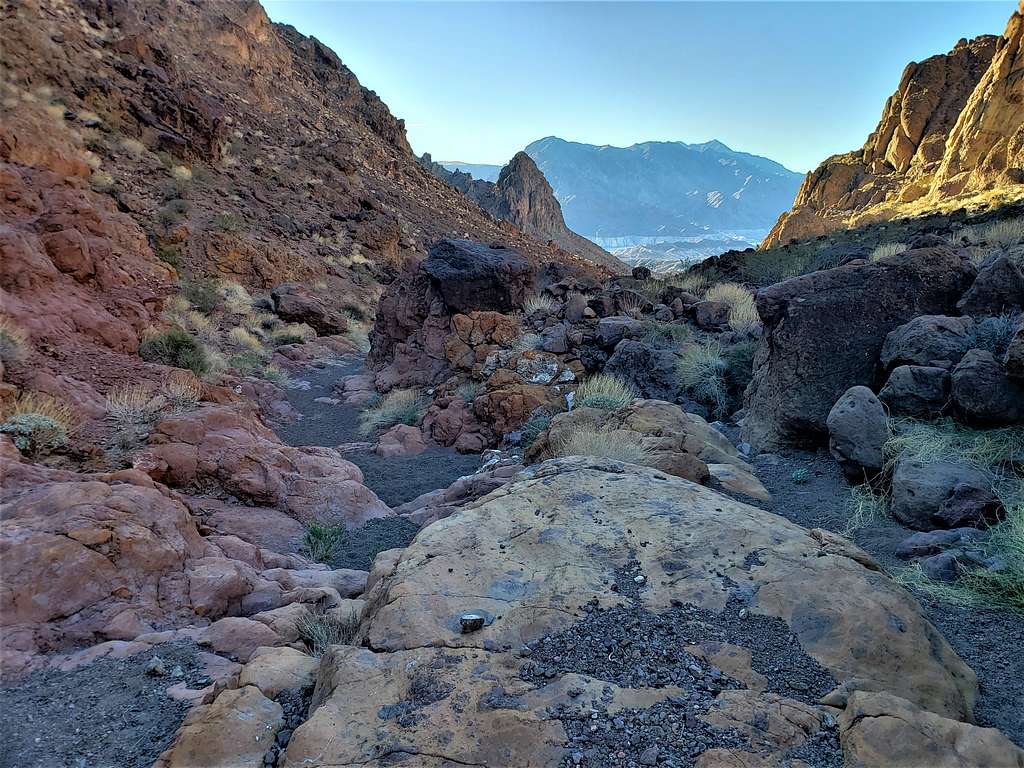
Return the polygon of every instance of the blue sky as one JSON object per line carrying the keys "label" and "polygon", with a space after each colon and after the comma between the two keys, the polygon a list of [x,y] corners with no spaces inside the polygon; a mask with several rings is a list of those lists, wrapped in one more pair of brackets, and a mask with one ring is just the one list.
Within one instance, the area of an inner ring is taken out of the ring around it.
{"label": "blue sky", "polygon": [[331,2],[308,0],[264,0],[269,17],[322,40],[406,122],[410,142],[417,153],[430,152],[435,159],[502,164],[531,141],[550,135],[582,142],[623,146],[652,139],[700,142],[717,138],[735,149],[765,155],[797,171],[807,171],[829,155],[859,147],[876,124],[886,97],[894,90],[906,63],[948,50],[962,37],[1001,33],[1017,3],[1006,0],[962,2],[753,2],[607,3]]}

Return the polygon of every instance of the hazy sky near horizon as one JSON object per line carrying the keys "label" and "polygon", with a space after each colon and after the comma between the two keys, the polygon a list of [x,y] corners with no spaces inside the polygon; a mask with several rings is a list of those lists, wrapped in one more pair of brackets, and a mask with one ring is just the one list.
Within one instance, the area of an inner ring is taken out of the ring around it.
{"label": "hazy sky near horizon", "polygon": [[814,167],[827,156],[859,147],[876,125],[886,98],[895,90],[906,63],[950,50],[961,37],[1001,33],[1017,4],[1009,0],[924,2],[817,1],[803,2],[349,2],[341,0],[263,0],[270,18],[316,37],[333,49],[364,85],[376,91],[396,116],[404,119],[412,148],[441,160],[502,164],[532,141],[550,135],[581,142],[622,146],[645,141],[722,141],[734,149],[767,156],[801,173]]}

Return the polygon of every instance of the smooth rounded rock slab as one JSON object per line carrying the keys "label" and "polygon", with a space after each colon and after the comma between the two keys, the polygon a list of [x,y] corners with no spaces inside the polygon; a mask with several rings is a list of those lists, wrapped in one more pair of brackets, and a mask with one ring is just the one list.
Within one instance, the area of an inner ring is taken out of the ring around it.
{"label": "smooth rounded rock slab", "polygon": [[[587,603],[609,608],[625,600],[615,580],[628,564],[635,561],[646,582],[636,588],[640,605],[654,613],[667,611],[675,601],[722,613],[731,598],[741,600],[750,613],[782,618],[807,653],[828,670],[839,685],[824,700],[840,707],[853,690],[889,691],[944,716],[970,720],[977,689],[975,677],[923,615],[912,596],[874,568],[868,555],[836,536],[845,546],[827,546],[804,528],[690,482],[652,469],[589,458],[551,460],[521,473],[512,482],[426,528],[389,568],[375,569],[361,632],[375,651],[396,651],[432,646],[515,649],[532,640],[566,629],[585,615]],[[493,619],[477,632],[461,634],[458,618],[470,611]]]}

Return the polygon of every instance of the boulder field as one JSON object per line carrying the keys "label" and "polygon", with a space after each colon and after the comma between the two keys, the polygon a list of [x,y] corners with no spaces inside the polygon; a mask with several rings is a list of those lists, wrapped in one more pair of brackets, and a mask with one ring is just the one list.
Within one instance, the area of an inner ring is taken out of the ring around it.
{"label": "boulder field", "polygon": [[[510,482],[421,530],[408,548],[380,553],[370,574],[355,645],[335,645],[319,661],[308,719],[288,734],[284,766],[430,766],[693,765],[700,766],[865,765],[1024,765],[1024,753],[995,730],[971,725],[977,685],[974,675],[925,618],[913,597],[883,574],[869,555],[838,535],[807,529],[658,470],[593,458],[553,459],[523,470]],[[312,684],[315,671],[278,652],[257,658],[212,702],[194,711],[161,766],[207,765],[256,765],[286,722],[272,697],[280,676],[301,673]]]}

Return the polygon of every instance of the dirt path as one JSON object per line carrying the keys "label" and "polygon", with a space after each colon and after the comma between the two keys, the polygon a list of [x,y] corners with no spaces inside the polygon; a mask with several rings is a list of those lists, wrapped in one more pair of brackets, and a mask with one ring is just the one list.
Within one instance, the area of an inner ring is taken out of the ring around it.
{"label": "dirt path", "polygon": [[[1024,617],[1005,610],[991,610],[953,605],[938,601],[925,593],[912,589],[932,623],[941,631],[951,645],[977,674],[981,692],[974,710],[978,724],[998,728],[1018,745],[1024,746],[1024,653]],[[808,528],[819,527],[842,534],[847,525],[849,489],[835,461],[823,450],[817,453],[795,451],[784,454],[760,455],[754,462],[758,476],[772,494],[772,503],[761,506]],[[891,520],[860,529],[850,537],[889,571],[905,566],[894,554],[896,545],[913,532]],[[807,471],[807,482],[794,483],[793,472],[799,468]]]}
{"label": "dirt path", "polygon": [[[435,447],[415,456],[386,458],[377,456],[372,447],[373,438],[360,435],[358,429],[360,409],[335,402],[334,387],[343,377],[363,373],[363,360],[354,357],[335,361],[321,361],[293,378],[293,386],[288,389],[288,400],[302,418],[276,427],[277,434],[286,444],[337,447],[352,443],[354,450],[345,449],[344,457],[362,469],[365,484],[390,506],[395,507],[432,490],[447,487],[458,478],[475,472],[480,466],[480,455],[458,453],[451,449]],[[330,565],[367,570],[377,553],[387,549],[406,546],[416,534],[418,528],[403,518],[388,518],[369,522],[349,535]]]}

